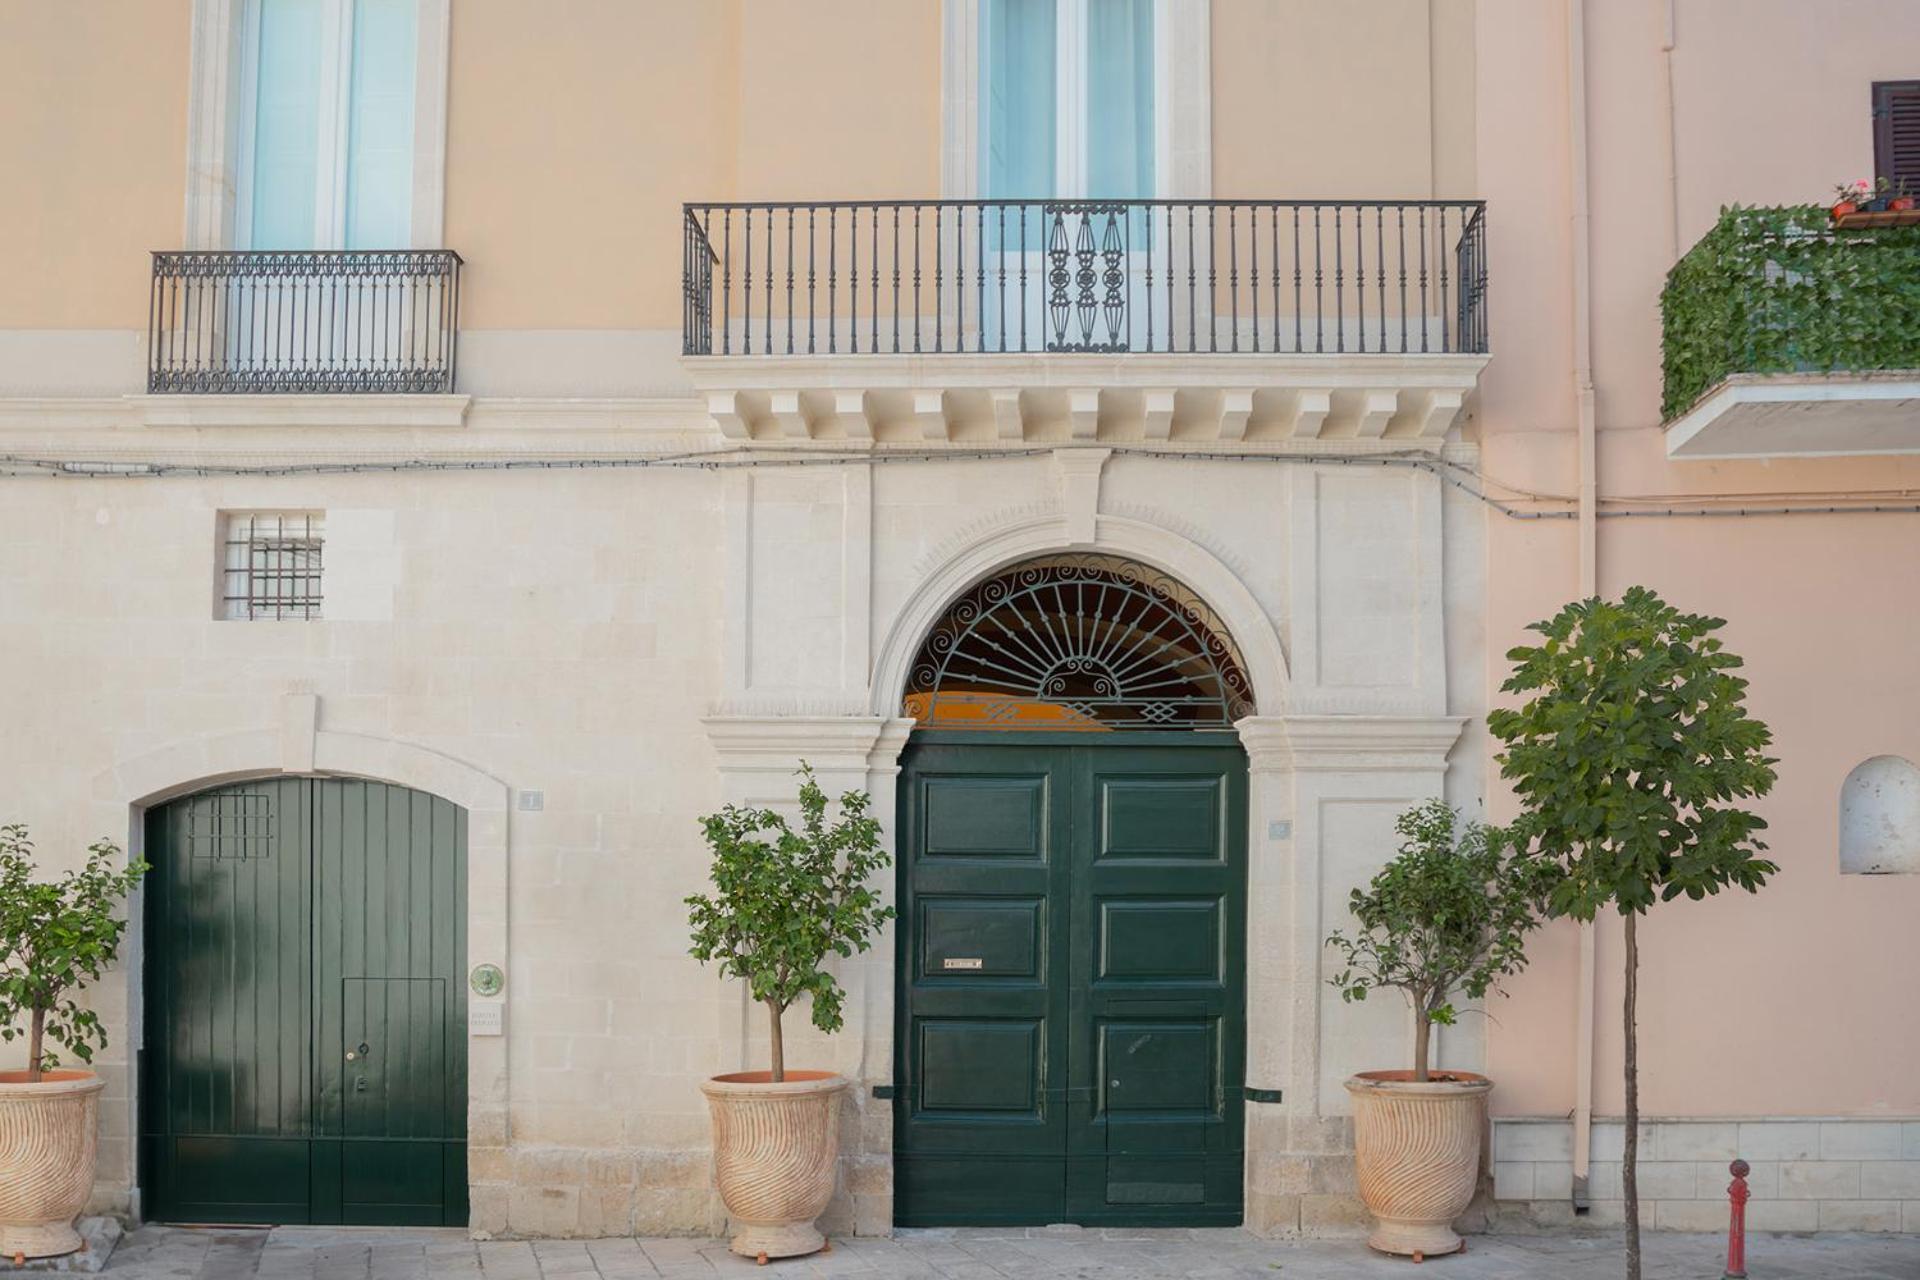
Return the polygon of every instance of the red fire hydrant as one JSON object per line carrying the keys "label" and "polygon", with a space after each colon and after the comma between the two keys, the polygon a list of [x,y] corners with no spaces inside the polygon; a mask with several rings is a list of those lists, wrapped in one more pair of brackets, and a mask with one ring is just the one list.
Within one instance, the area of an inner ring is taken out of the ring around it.
{"label": "red fire hydrant", "polygon": [[1729,1165],[1732,1181],[1729,1186],[1730,1218],[1727,1261],[1723,1280],[1746,1280],[1745,1259],[1745,1209],[1750,1193],[1746,1180],[1750,1167],[1746,1161],[1737,1158]]}

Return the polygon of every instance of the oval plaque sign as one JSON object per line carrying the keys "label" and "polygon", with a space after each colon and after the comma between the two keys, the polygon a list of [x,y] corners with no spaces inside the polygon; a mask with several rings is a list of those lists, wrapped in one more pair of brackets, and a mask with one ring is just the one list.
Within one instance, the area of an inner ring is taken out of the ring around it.
{"label": "oval plaque sign", "polygon": [[498,966],[490,963],[475,965],[470,974],[470,987],[474,993],[483,997],[497,996],[504,989],[504,974]]}

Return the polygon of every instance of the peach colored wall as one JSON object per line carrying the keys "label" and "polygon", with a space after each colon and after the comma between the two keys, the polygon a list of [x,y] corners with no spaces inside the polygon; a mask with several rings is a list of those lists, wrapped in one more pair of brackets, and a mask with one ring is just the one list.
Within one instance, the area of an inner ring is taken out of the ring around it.
{"label": "peach colored wall", "polygon": [[1211,11],[1213,173],[1216,196],[1401,198],[1472,195],[1473,15],[1471,0],[1377,0],[1365,5],[1334,5],[1315,0],[1214,0]]}
{"label": "peach colored wall", "polygon": [[[1748,658],[1752,708],[1774,727],[1782,782],[1761,806],[1781,875],[1762,895],[1658,907],[1643,931],[1643,1108],[1652,1115],[1920,1113],[1920,1019],[1913,1018],[1912,974],[1920,969],[1920,879],[1840,877],[1837,864],[1837,792],[1848,769],[1883,751],[1920,759],[1920,675],[1911,657],[1911,618],[1920,587],[1920,516],[1809,516],[1788,518],[1602,519],[1598,536],[1598,583],[1609,595],[1643,581],[1681,605],[1728,617],[1727,643]],[[1587,18],[1592,290],[1590,306],[1601,500],[1631,495],[1859,493],[1920,487],[1920,462],[1899,459],[1670,464],[1659,428],[1659,290],[1673,257],[1707,229],[1721,204],[1813,201],[1870,167],[1869,82],[1916,75],[1920,8],[1897,0],[1676,0],[1672,131],[1679,200],[1669,198],[1663,0],[1589,0]],[[1478,27],[1480,192],[1489,200],[1494,352],[1475,413],[1486,471],[1503,481],[1565,496],[1576,488],[1565,6],[1532,0],[1481,0]],[[1562,1114],[1573,1106],[1577,950],[1574,930],[1556,925],[1530,949],[1535,963],[1498,1010],[1488,1043],[1502,1114]],[[1579,559],[1571,521],[1520,522],[1489,516],[1489,680],[1504,678],[1503,650],[1578,589]],[[1622,1110],[1619,923],[1600,925],[1595,1109]],[[1493,795],[1495,816],[1511,813],[1509,797]]]}
{"label": "peach colored wall", "polygon": [[[559,6],[511,0],[456,0],[450,26],[445,242],[467,258],[462,317],[468,329],[667,329],[679,324],[680,202],[699,199],[809,199],[936,195],[940,189],[942,3],[938,0],[809,0],[570,0]],[[117,11],[0,0],[0,171],[36,174],[29,199],[0,205],[0,243],[29,245],[27,285],[0,298],[0,324],[142,329],[146,302],[145,250],[182,241],[190,0],[165,0]],[[1213,0],[1214,168],[1218,193],[1290,197],[1463,195],[1473,193],[1474,0],[1383,0],[1361,7],[1310,0]]]}
{"label": "peach colored wall", "polygon": [[777,0],[728,0],[694,5],[672,0],[572,0],[562,9],[507,0],[461,0],[453,12],[446,241],[469,261],[462,317],[469,328],[666,328],[680,324],[681,203],[701,199],[813,199],[938,192],[940,23],[937,0],[872,5],[846,0],[795,5]]}
{"label": "peach colored wall", "polygon": [[0,240],[6,263],[0,295],[0,327],[38,328],[145,327],[149,250],[171,247],[180,239],[185,195],[185,120],[190,6],[188,0],[150,0],[128,5],[67,5],[35,0],[0,0],[0,174],[8,175],[0,202]]}

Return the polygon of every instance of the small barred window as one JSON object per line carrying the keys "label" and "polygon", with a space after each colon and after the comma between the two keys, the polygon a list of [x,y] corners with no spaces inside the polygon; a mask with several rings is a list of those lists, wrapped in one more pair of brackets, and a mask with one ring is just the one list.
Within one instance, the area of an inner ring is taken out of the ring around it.
{"label": "small barred window", "polygon": [[222,553],[222,617],[231,620],[292,619],[314,620],[322,616],[322,514],[311,512],[235,512],[225,516]]}

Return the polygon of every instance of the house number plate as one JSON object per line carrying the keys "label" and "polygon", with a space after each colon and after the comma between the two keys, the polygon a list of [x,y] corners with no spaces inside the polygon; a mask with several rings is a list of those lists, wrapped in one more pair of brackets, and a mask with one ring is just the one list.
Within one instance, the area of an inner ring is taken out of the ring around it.
{"label": "house number plate", "polygon": [[943,960],[943,968],[947,970],[982,970],[984,961],[980,958],[969,957],[967,958],[947,958]]}

